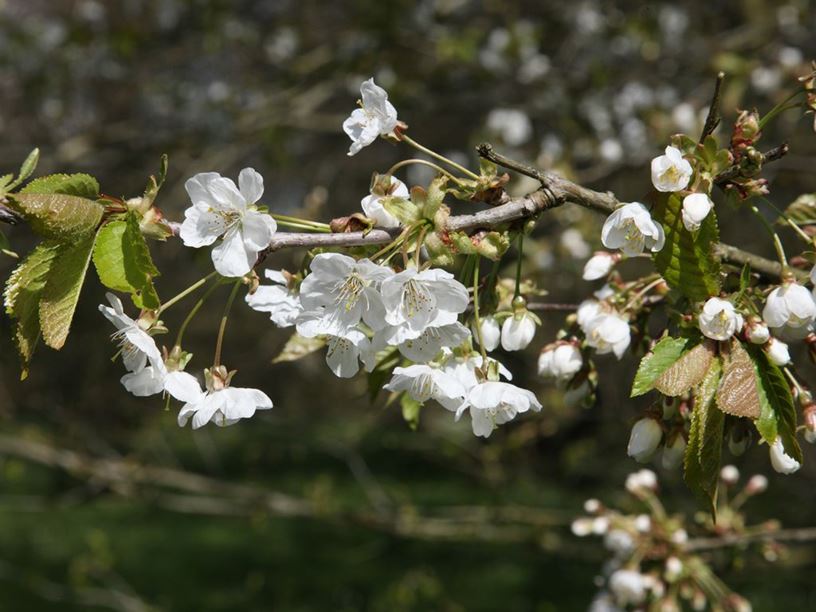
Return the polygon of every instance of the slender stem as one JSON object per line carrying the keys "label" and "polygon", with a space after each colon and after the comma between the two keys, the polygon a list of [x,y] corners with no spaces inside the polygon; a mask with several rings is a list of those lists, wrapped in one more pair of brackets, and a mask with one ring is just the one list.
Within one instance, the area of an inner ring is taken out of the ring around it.
{"label": "slender stem", "polygon": [[479,176],[459,164],[420,144],[405,134],[401,134],[400,139],[418,150],[442,162],[447,164],[461,172],[467,176],[475,180],[479,179]]}
{"label": "slender stem", "polygon": [[297,218],[292,216],[269,213],[272,218],[281,225],[302,229],[311,229],[314,231],[331,232],[331,227],[325,223]]}
{"label": "slender stem", "polygon": [[167,310],[172,306],[186,297],[204,285],[218,273],[214,271],[213,272],[199,280],[160,306],[158,313],[160,314]]}
{"label": "slender stem", "polygon": [[480,266],[480,256],[476,254],[476,258],[474,263],[473,284],[474,318],[476,325],[476,332],[482,358],[482,367],[487,368],[487,357],[482,335],[480,314],[479,311],[479,289],[480,274],[479,270]]}
{"label": "slender stem", "polygon": [[241,280],[237,280],[234,284],[231,292],[228,298],[221,320],[217,338],[213,363],[213,367],[217,367],[221,365],[221,355],[224,336],[229,315],[232,305],[240,287],[243,284]]}
{"label": "slender stem", "polygon": [[181,346],[183,338],[187,328],[198,312],[212,293],[222,284],[221,279],[218,279],[202,296],[196,303],[186,317],[179,329],[174,346]]}
{"label": "slender stem", "polygon": [[763,197],[759,197],[761,201],[767,204],[784,219],[789,226],[806,242],[811,245],[813,245],[813,238],[808,235],[797,223],[790,219],[786,213],[780,209],[769,200]]}
{"label": "slender stem", "polygon": [[786,256],[779,237],[777,233],[767,221],[759,210],[757,206],[753,205],[749,208],[761,222],[769,234],[774,244],[775,249],[782,268],[783,276],[788,268],[788,264]]}
{"label": "slender stem", "polygon": [[515,281],[514,299],[520,297],[521,274],[523,257],[523,243],[524,233],[519,231],[518,246],[518,251],[516,272]]}
{"label": "slender stem", "polygon": [[622,311],[625,311],[632,307],[639,300],[647,294],[650,290],[659,285],[663,282],[663,278],[657,278],[657,279],[648,284],[631,298],[624,307]]}
{"label": "slender stem", "polygon": [[409,159],[403,160],[394,164],[386,173],[387,175],[391,176],[400,168],[410,165],[424,165],[432,168],[458,183],[460,180],[454,175],[440,166],[426,160],[413,158]]}
{"label": "slender stem", "polygon": [[416,242],[415,253],[415,265],[418,271],[419,270],[421,261],[421,249],[426,234],[428,230],[428,225],[423,225],[421,229]]}
{"label": "slender stem", "polygon": [[799,89],[772,108],[772,109],[761,118],[759,122],[759,128],[761,131],[769,120],[770,120],[780,113],[791,108],[795,108],[797,105],[786,106],[788,102],[805,91],[803,89]]}

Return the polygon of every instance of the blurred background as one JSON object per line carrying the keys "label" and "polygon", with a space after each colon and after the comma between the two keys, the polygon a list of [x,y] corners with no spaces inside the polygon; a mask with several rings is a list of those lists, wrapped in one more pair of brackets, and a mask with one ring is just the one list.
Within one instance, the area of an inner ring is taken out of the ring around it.
{"label": "blurred background", "polygon": [[[425,409],[417,432],[405,425],[398,406],[369,401],[363,378],[342,382],[331,375],[320,352],[295,363],[270,365],[289,335],[239,303],[226,337],[225,362],[239,370],[240,385],[263,388],[276,408],[231,428],[180,429],[160,399],[134,399],[120,387],[121,363],[112,363],[108,324],[95,308],[105,293],[90,274],[69,343],[61,353],[40,349],[29,380],[21,383],[7,317],[0,324],[0,610],[580,610],[588,607],[605,553],[598,542],[578,541],[567,527],[587,497],[628,505],[620,490],[626,474],[638,466],[624,453],[630,425],[648,402],[626,399],[638,357],[602,359],[597,404],[590,409],[566,406],[560,392],[535,376],[536,352],[554,337],[564,314],[549,314],[528,352],[498,356],[546,406],[542,413],[519,419],[482,441],[438,406]],[[512,157],[557,170],[588,186],[613,191],[623,200],[638,199],[650,190],[648,164],[675,132],[699,133],[718,69],[726,71],[723,136],[738,107],[767,109],[790,93],[816,53],[816,7],[812,1],[661,2],[433,0],[409,1],[167,0],[0,0],[0,171],[13,172],[34,145],[43,151],[38,172],[89,172],[98,178],[105,194],[138,196],[163,153],[170,154],[170,176],[156,203],[176,221],[188,203],[182,182],[198,171],[216,171],[232,177],[249,165],[265,176],[265,202],[276,212],[323,220],[357,211],[373,173],[412,153],[380,141],[351,159],[341,123],[354,107],[361,81],[372,76],[384,86],[415,139],[468,165],[477,164],[472,147],[485,139]],[[599,243],[599,218],[567,206],[541,220],[526,268],[553,301],[577,303],[599,287],[579,279],[583,264]],[[776,564],[723,557],[723,578],[760,610],[816,607],[816,550],[806,544]],[[773,203],[784,207],[799,193],[816,191],[816,140],[809,119],[793,111],[764,134],[763,149],[789,141],[792,153],[768,169]],[[789,526],[816,524],[815,454],[806,449],[807,464],[794,477],[771,476],[770,492],[754,502],[753,521],[777,517]],[[172,242],[154,245],[159,293],[166,299],[210,270],[209,256]],[[771,256],[773,251],[756,221],[721,207],[723,239]],[[188,348],[205,364],[215,341],[218,301],[187,332]],[[658,470],[669,508],[689,516],[698,510],[679,473]],[[770,472],[765,449],[755,447],[732,461],[745,473]],[[6,231],[16,252],[25,253],[35,240],[25,227]],[[296,268],[303,253],[278,253],[270,266]],[[509,190],[521,194],[535,187],[515,176]],[[165,318],[174,330],[185,314],[182,307]],[[410,171],[403,179],[421,185],[429,176]],[[1,258],[0,277],[6,278],[15,261]]]}

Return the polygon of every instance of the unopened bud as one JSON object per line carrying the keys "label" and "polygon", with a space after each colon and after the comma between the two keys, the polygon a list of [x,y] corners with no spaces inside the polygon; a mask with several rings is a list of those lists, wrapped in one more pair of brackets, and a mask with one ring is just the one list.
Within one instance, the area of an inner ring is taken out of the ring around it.
{"label": "unopened bud", "polygon": [[762,493],[768,488],[768,478],[761,474],[756,474],[749,479],[746,485],[745,490],[747,495],[757,495]]}
{"label": "unopened bud", "polygon": [[661,426],[654,418],[646,417],[637,421],[632,428],[627,449],[627,454],[638,462],[643,463],[648,461],[652,456],[658,447],[661,441],[663,433]]}
{"label": "unopened bud", "polygon": [[787,344],[775,338],[771,338],[768,343],[765,350],[771,362],[780,367],[789,364],[791,360],[789,350]]}
{"label": "unopened bud", "polygon": [[735,466],[731,465],[726,465],[721,469],[720,474],[720,478],[726,485],[731,486],[735,485],[738,481],[740,476],[739,471]]}
{"label": "unopened bud", "polygon": [[746,337],[751,343],[761,345],[766,343],[770,337],[770,332],[768,327],[762,320],[755,317],[749,317],[749,318],[746,324],[745,333]]}
{"label": "unopened bud", "polygon": [[583,507],[585,512],[589,514],[595,514],[601,510],[602,506],[599,500],[592,498],[585,501]]}

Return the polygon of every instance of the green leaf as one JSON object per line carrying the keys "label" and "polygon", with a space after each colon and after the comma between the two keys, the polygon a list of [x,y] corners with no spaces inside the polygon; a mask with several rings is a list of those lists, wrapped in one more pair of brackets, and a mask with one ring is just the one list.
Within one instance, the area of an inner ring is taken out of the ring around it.
{"label": "green leaf", "polygon": [[152,261],[147,243],[140,231],[138,215],[130,211],[125,219],[108,223],[99,230],[93,254],[94,264],[101,282],[108,288],[118,291],[130,293],[134,304],[140,308],[156,309],[161,305],[152,281],[159,273]]}
{"label": "green leaf", "polygon": [[96,236],[92,235],[77,243],[62,245],[56,258],[51,267],[46,284],[42,291],[39,308],[42,336],[47,345],[57,350],[63,347],[68,336],[76,307],[90,261]]}
{"label": "green leaf", "polygon": [[720,280],[720,263],[714,253],[714,245],[719,241],[719,235],[716,216],[713,210],[708,215],[697,232],[693,233],[686,229],[682,221],[682,202],[678,194],[661,194],[657,204],[652,212],[653,217],[663,225],[666,241],[662,250],[652,255],[656,268],[670,286],[693,301],[701,301],[719,293],[721,285]]}
{"label": "green leaf", "polygon": [[680,396],[685,393],[704,378],[714,357],[714,348],[711,342],[706,341],[686,350],[677,361],[667,368],[655,381],[654,387],[663,394],[672,397]]}
{"label": "green leaf", "polygon": [[273,359],[272,363],[290,362],[298,360],[322,348],[326,345],[326,339],[318,337],[312,338],[306,338],[295,332],[288,340],[279,355]]}
{"label": "green leaf", "polygon": [[45,285],[52,265],[60,249],[60,245],[52,242],[43,242],[36,247],[17,267],[12,273],[6,283],[4,294],[4,303],[7,314],[16,321],[15,332],[15,341],[21,362],[22,380],[27,377],[30,363],[40,336],[39,307],[40,295]]}
{"label": "green leaf", "polygon": [[54,174],[35,179],[26,185],[19,193],[26,194],[60,194],[76,196],[94,200],[99,197],[99,185],[95,178],[86,174],[78,173],[76,174]]}
{"label": "green leaf", "polygon": [[419,424],[422,403],[414,399],[407,393],[403,393],[400,399],[401,410],[403,418],[412,430],[416,430]]}
{"label": "green leaf", "polygon": [[747,348],[755,364],[759,391],[760,409],[760,416],[755,423],[757,430],[765,441],[772,445],[778,435],[781,439],[786,453],[795,459],[801,464],[803,461],[802,452],[795,435],[797,417],[794,403],[790,388],[784,375],[778,366],[771,362],[767,354],[760,348],[753,345]]}
{"label": "green leaf", "polygon": [[[816,193],[812,193],[801,195],[785,209],[785,216],[798,225],[816,225]],[[781,216],[777,219],[776,223],[783,225],[787,225],[785,218]]]}
{"label": "green leaf", "polygon": [[47,194],[19,193],[8,196],[9,206],[27,219],[35,232],[48,239],[53,239],[63,242],[76,242],[94,232],[101,221],[104,210],[97,202],[83,197],[63,194]]}
{"label": "green leaf", "polygon": [[693,341],[687,338],[673,338],[667,336],[659,341],[654,347],[641,361],[632,386],[630,397],[636,397],[644,394],[653,389],[659,376],[677,361],[686,350],[692,345]]}
{"label": "green leaf", "polygon": [[689,436],[684,459],[684,479],[690,489],[704,501],[712,515],[715,513],[718,478],[721,456],[725,414],[716,408],[716,393],[719,385],[722,369],[720,359],[715,357],[705,376],[694,392],[694,407],[691,414]]}
{"label": "green leaf", "polygon": [[19,184],[28,178],[35,170],[39,160],[40,150],[36,148],[30,152],[30,153],[22,164],[17,177],[14,183]]}

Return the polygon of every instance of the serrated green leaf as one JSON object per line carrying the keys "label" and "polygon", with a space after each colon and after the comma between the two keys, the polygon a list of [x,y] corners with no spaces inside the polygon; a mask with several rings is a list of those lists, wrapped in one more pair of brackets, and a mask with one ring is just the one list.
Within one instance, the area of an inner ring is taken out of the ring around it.
{"label": "serrated green leaf", "polygon": [[39,309],[40,295],[46,283],[51,266],[60,249],[60,244],[45,242],[37,246],[17,267],[10,276],[5,285],[4,300],[6,312],[15,322],[15,342],[21,362],[22,380],[27,377],[30,363],[40,336]]}
{"label": "serrated green leaf", "polygon": [[0,176],[0,194],[5,194],[6,189],[11,182],[14,177],[14,174],[7,174]]}
{"label": "serrated green leaf", "polygon": [[19,191],[23,194],[60,194],[76,196],[94,200],[99,197],[99,184],[95,178],[87,174],[78,173],[74,174],[55,174],[36,178]]}
{"label": "serrated green leaf", "polygon": [[785,216],[780,216],[776,221],[778,224],[787,225],[786,217],[795,223],[801,226],[806,225],[816,225],[816,193],[810,193],[801,195],[785,209]]}
{"label": "serrated green leaf", "polygon": [[679,359],[684,352],[693,345],[693,341],[687,338],[679,338],[665,337],[658,342],[650,352],[641,361],[631,389],[630,397],[636,397],[644,394],[653,389],[656,381],[660,375]]}
{"label": "serrated green leaf", "polygon": [[36,233],[48,239],[54,239],[66,243],[79,241],[95,231],[101,220],[104,210],[97,202],[83,197],[63,194],[46,194],[21,193],[9,195],[9,207],[21,214],[27,219]]}
{"label": "serrated green leaf", "polygon": [[31,151],[21,166],[15,183],[18,184],[27,179],[35,170],[39,160],[40,150],[37,148]]}
{"label": "serrated green leaf", "polygon": [[59,350],[63,347],[67,338],[90,261],[96,236],[92,235],[74,244],[63,244],[51,267],[46,284],[42,291],[39,307],[40,323],[43,338],[46,344],[52,348]]}
{"label": "serrated green leaf", "polygon": [[714,253],[714,245],[719,241],[719,236],[716,214],[712,209],[697,232],[693,233],[686,229],[682,221],[682,202],[678,194],[661,194],[657,204],[652,212],[653,217],[664,226],[666,241],[662,250],[652,255],[658,271],[672,288],[694,301],[701,301],[719,293],[721,285],[720,276],[720,263]]}
{"label": "serrated green leaf", "polygon": [[691,414],[689,435],[684,458],[684,479],[688,487],[706,503],[710,512],[715,514],[718,477],[721,457],[724,423],[725,418],[724,413],[716,408],[716,395],[722,371],[720,359],[715,357],[705,376],[694,392],[694,407]]}
{"label": "serrated green leaf", "polygon": [[759,391],[760,409],[760,416],[755,423],[757,430],[765,441],[772,445],[778,435],[781,439],[786,453],[795,459],[801,464],[803,460],[801,449],[795,436],[797,416],[790,388],[784,375],[778,366],[771,362],[767,354],[760,348],[753,345],[747,348],[755,364]]}
{"label": "serrated green leaf", "polygon": [[326,339],[318,337],[312,338],[306,338],[295,332],[288,340],[279,355],[273,359],[272,363],[290,362],[298,360],[322,348],[326,345]]}
{"label": "serrated green leaf", "polygon": [[704,378],[714,357],[714,348],[711,342],[705,341],[703,343],[687,348],[677,360],[661,373],[654,383],[654,387],[666,396],[675,397],[685,393]]}
{"label": "serrated green leaf", "polygon": [[136,290],[127,279],[124,257],[124,235],[127,229],[126,220],[109,222],[102,227],[98,233],[93,253],[93,260],[100,282],[105,286],[115,291],[130,293]]}

